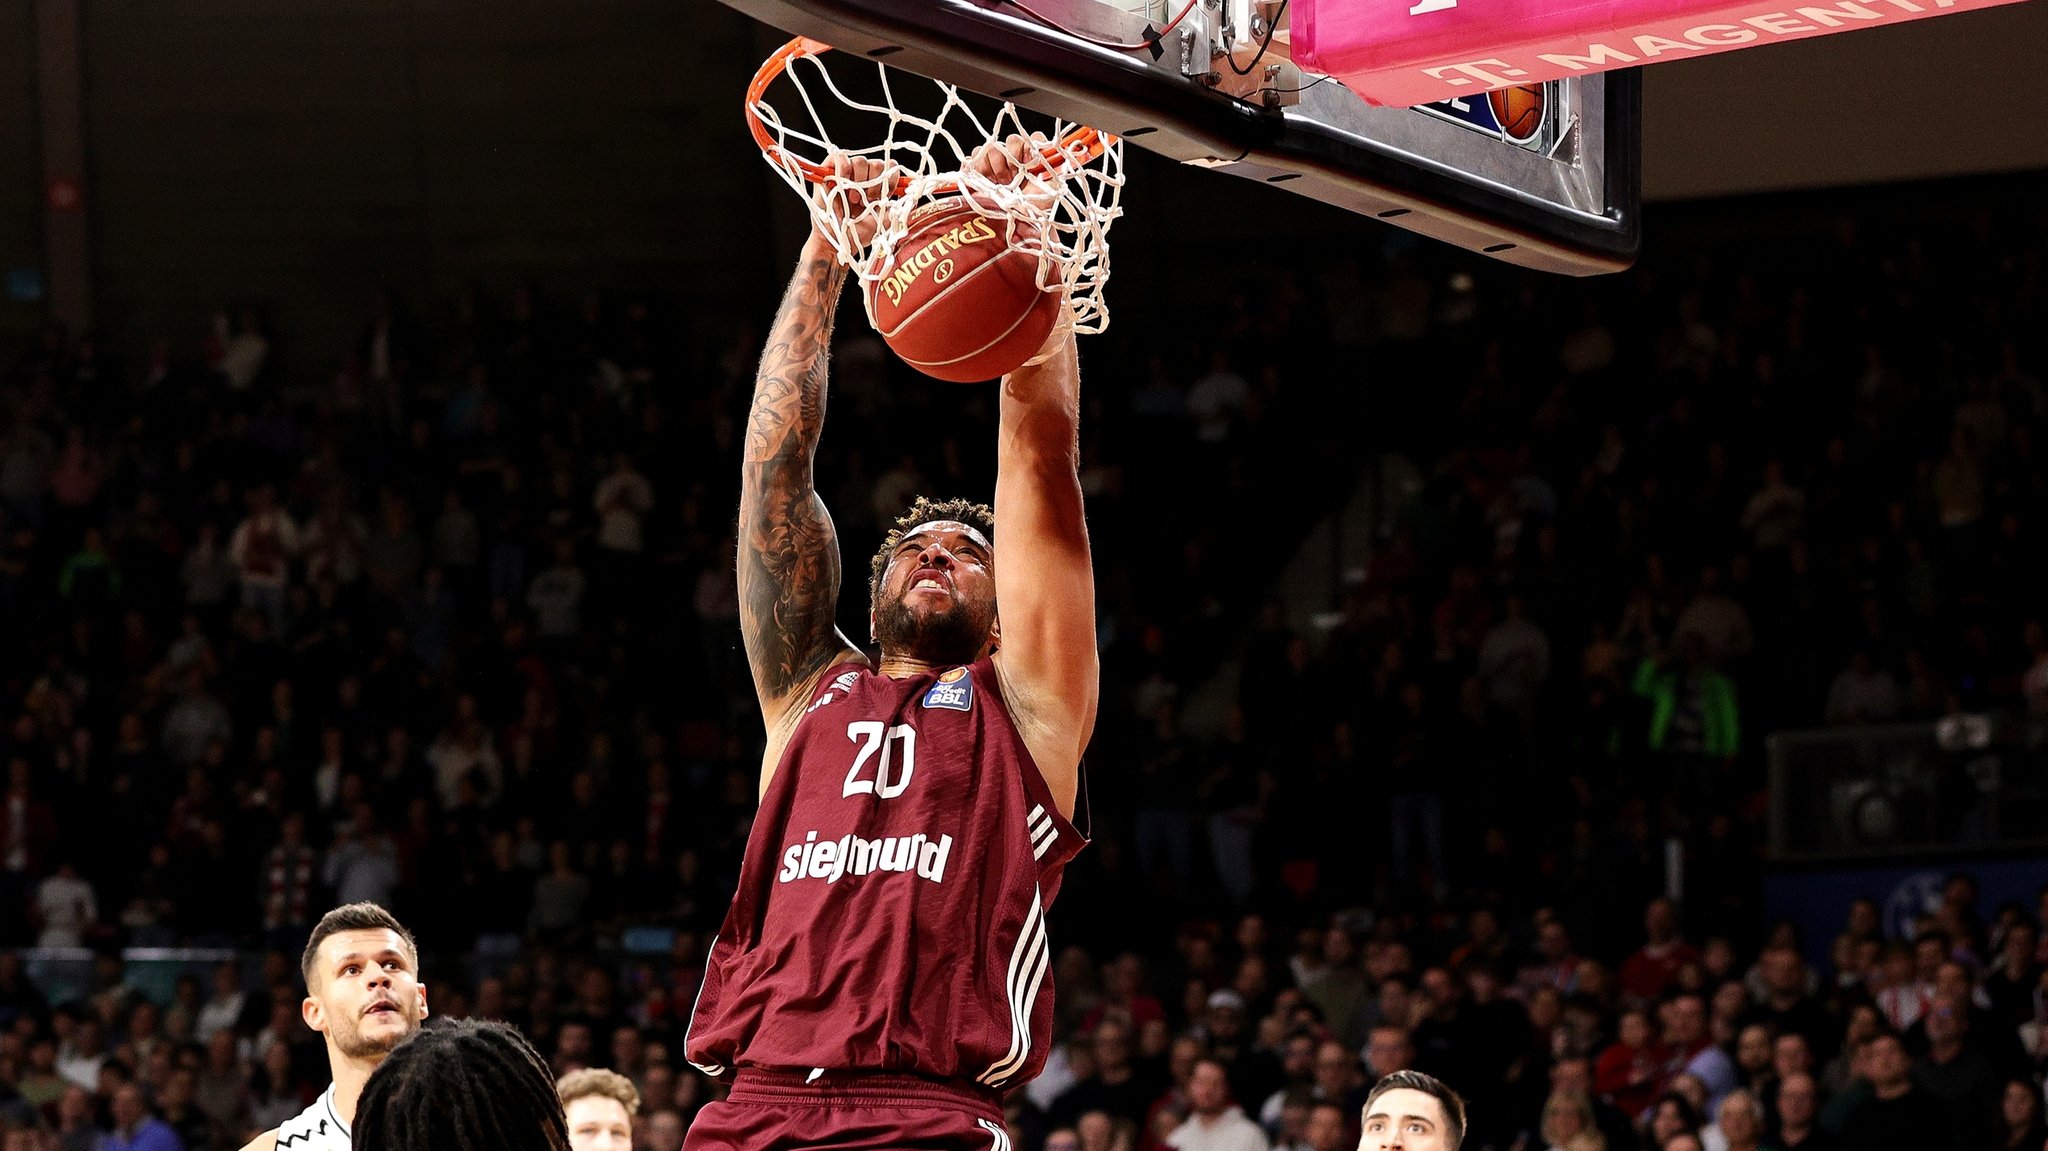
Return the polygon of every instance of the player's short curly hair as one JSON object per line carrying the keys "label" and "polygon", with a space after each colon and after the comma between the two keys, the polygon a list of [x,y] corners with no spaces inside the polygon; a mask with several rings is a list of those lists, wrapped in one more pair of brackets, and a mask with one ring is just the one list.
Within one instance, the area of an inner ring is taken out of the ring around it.
{"label": "player's short curly hair", "polygon": [[601,1068],[584,1068],[572,1072],[557,1081],[557,1090],[565,1107],[577,1099],[587,1097],[600,1097],[613,1099],[621,1104],[629,1118],[638,1114],[642,1099],[631,1079],[614,1071]]}
{"label": "player's short curly hair", "polygon": [[879,594],[882,577],[892,555],[907,533],[917,526],[934,521],[952,521],[962,523],[979,531],[993,545],[995,537],[995,522],[993,509],[988,505],[964,499],[937,501],[924,496],[918,496],[885,536],[871,562],[870,594],[872,603]]}

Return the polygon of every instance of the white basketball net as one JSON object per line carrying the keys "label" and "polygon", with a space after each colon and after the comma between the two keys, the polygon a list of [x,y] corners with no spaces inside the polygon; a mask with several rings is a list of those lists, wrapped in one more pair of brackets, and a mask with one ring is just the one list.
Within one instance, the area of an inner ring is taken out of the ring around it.
{"label": "white basketball net", "polygon": [[[873,285],[884,277],[915,209],[933,199],[960,194],[989,216],[1010,216],[1031,225],[1012,247],[1037,255],[1039,287],[1066,293],[1076,333],[1097,333],[1106,327],[1109,315],[1101,294],[1109,275],[1107,231],[1121,213],[1122,141],[1062,120],[1030,126],[1012,103],[980,113],[950,84],[868,62],[879,73],[879,101],[849,96],[822,61],[823,45],[807,42],[784,48],[782,74],[750,103],[766,159],[805,200],[819,232],[831,242],[840,261],[859,277],[870,321],[874,323]],[[1037,141],[1042,159],[1002,185],[965,166],[977,149],[1017,136]],[[880,162],[884,172],[864,181],[820,180],[819,166],[833,153]],[[915,113],[898,108],[899,92],[920,102]],[[845,140],[880,142],[848,143],[832,138],[823,110]],[[861,59],[841,54],[847,68]],[[780,111],[768,102],[770,95],[783,101]]]}

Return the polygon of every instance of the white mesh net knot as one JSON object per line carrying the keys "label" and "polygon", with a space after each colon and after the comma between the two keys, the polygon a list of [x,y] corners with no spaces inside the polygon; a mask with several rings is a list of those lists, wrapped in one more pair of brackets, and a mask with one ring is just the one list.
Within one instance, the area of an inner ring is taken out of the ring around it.
{"label": "white mesh net knot", "polygon": [[[1023,222],[1011,247],[1037,256],[1039,287],[1063,292],[1068,304],[1063,322],[1079,333],[1100,333],[1109,320],[1101,292],[1109,276],[1107,231],[1119,214],[1123,177],[1121,141],[1067,121],[1034,117],[1030,124],[1015,106],[966,96],[952,85],[870,62],[876,78],[856,96],[838,81],[822,59],[828,47],[801,39],[783,47],[758,74],[747,107],[765,158],[805,200],[817,231],[831,243],[839,260],[859,277],[870,322],[874,323],[874,287],[886,273],[917,209],[937,199],[963,195],[978,212]],[[985,150],[1004,145],[1027,160],[1022,166],[975,164]],[[844,72],[858,72],[857,57],[842,56]],[[830,174],[824,165],[837,156],[867,163],[839,162]],[[983,166],[1005,172],[1009,179],[992,179]]]}

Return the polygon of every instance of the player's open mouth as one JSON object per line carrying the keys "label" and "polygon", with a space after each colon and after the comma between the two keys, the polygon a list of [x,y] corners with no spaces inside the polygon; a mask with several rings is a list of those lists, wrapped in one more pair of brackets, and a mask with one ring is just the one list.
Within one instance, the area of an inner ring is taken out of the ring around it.
{"label": "player's open mouth", "polygon": [[922,569],[914,575],[911,591],[926,589],[944,591],[948,590],[948,586],[943,577],[934,569]]}
{"label": "player's open mouth", "polygon": [[363,1013],[365,1017],[380,1014],[395,1014],[399,1011],[396,1002],[389,1000],[380,1000],[366,1008]]}

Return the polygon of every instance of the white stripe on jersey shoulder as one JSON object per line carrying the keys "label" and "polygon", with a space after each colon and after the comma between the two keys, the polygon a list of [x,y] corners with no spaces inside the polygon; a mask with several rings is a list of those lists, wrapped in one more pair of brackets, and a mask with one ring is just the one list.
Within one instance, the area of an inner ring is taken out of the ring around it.
{"label": "white stripe on jersey shoulder", "polygon": [[1057,831],[1052,825],[1048,824],[1033,838],[1034,850],[1034,860],[1042,860],[1044,855],[1058,839]]}
{"label": "white stripe on jersey shoulder", "polygon": [[985,1119],[977,1119],[978,1125],[991,1133],[992,1139],[991,1151],[1011,1151],[1011,1143],[1006,1128],[1002,1126]]}
{"label": "white stripe on jersey shoulder", "polygon": [[1012,1044],[1007,1056],[978,1078],[985,1085],[997,1086],[1010,1077],[1026,1062],[1031,1050],[1031,1014],[1049,963],[1049,949],[1043,916],[1042,893],[1034,886],[1032,905],[1010,960],[1006,992],[1012,1015]]}
{"label": "white stripe on jersey shoulder", "polygon": [[[690,1021],[686,1026],[684,1042],[684,1052],[689,1051],[690,1037],[705,988],[709,980],[713,957],[718,940],[715,935],[706,949],[706,957],[705,970],[692,1005]],[[691,1065],[704,1074],[716,1078],[724,1074],[727,1068],[717,1065],[706,1065],[689,1061]]]}

